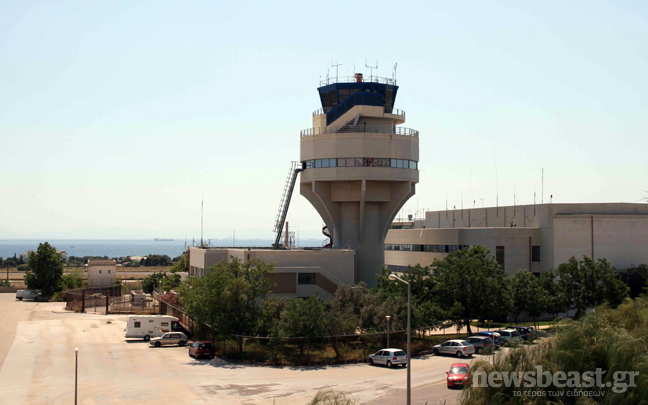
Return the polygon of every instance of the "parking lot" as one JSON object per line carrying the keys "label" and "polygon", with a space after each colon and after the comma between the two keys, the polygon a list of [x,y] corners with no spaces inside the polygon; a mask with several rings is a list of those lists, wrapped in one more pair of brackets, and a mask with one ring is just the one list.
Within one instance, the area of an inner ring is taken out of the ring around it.
{"label": "parking lot", "polygon": [[[79,348],[78,373],[78,397],[81,404],[134,404],[151,401],[195,403],[305,404],[320,390],[327,387],[352,393],[360,403],[405,404],[406,369],[399,367],[393,369],[362,364],[314,367],[267,367],[226,363],[220,360],[197,360],[188,357],[186,347],[170,347],[152,348],[146,342],[124,340],[123,331],[128,316],[120,315],[80,314],[63,311],[63,303],[37,303],[30,301],[16,302],[13,294],[0,294],[0,311],[8,316],[0,340],[0,402],[15,404],[41,404],[72,403],[74,399],[75,348]],[[412,402],[434,404],[436,400],[446,400],[448,405],[455,403],[460,391],[450,391],[445,386],[445,371],[458,359],[450,357],[423,356],[412,361]]]}

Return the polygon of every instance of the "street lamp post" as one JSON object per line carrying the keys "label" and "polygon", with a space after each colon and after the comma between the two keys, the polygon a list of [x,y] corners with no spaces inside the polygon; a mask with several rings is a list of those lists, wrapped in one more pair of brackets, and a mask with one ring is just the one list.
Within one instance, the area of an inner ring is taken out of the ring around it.
{"label": "street lamp post", "polygon": [[77,403],[77,395],[78,369],[78,348],[75,348],[75,395],[74,404],[76,405]]}
{"label": "street lamp post", "polygon": [[410,283],[404,280],[393,274],[389,274],[389,280],[396,280],[407,284],[408,288],[408,301],[407,324],[407,401],[407,405],[411,405],[411,287]]}
{"label": "street lamp post", "polygon": [[390,348],[390,343],[389,345],[390,339],[390,320],[391,316],[387,315],[386,317],[387,321],[387,348]]}

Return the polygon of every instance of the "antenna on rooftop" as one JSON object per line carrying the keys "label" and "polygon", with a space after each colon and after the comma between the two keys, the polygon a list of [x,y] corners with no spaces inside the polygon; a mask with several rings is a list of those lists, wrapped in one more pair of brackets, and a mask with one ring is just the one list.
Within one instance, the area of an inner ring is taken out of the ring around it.
{"label": "antenna on rooftop", "polygon": [[331,60],[331,67],[336,67],[336,82],[338,82],[338,67],[342,65],[344,64],[339,64],[339,61],[336,61],[336,64],[333,64]]}
{"label": "antenna on rooftop", "polygon": [[396,73],[398,65],[398,63],[395,63],[393,69],[393,81],[395,85],[396,83]]}
{"label": "antenna on rooftop", "polygon": [[201,248],[203,245],[203,234],[204,226],[203,228],[204,218],[204,193],[201,200]]}
{"label": "antenna on rooftop", "polygon": [[367,60],[365,60],[365,67],[369,68],[370,70],[371,81],[373,81],[373,69],[377,69],[378,67],[378,61],[376,61],[376,66],[370,66],[367,64]]}
{"label": "antenna on rooftop", "polygon": [[541,196],[541,202],[543,205],[544,201],[544,168],[542,168],[542,179]]}

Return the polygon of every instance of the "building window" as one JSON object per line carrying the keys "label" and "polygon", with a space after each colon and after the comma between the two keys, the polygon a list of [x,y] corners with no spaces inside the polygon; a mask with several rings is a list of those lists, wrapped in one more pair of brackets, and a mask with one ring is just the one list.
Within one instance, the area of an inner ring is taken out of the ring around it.
{"label": "building window", "polygon": [[404,159],[379,158],[373,157],[365,157],[363,158],[343,158],[317,159],[305,161],[302,161],[301,169],[340,167],[386,167],[410,169],[417,170],[418,166],[418,162]]}
{"label": "building window", "polygon": [[316,284],[315,279],[315,274],[317,273],[299,273],[298,276],[298,283],[299,285],[303,285]]}
{"label": "building window", "polygon": [[503,246],[496,246],[496,260],[498,264],[500,264],[504,270],[505,256],[505,247]]}
{"label": "building window", "polygon": [[532,246],[532,262],[540,262],[540,246]]}
{"label": "building window", "polygon": [[137,321],[135,322],[134,323],[134,328],[140,328],[141,326],[141,322]]}

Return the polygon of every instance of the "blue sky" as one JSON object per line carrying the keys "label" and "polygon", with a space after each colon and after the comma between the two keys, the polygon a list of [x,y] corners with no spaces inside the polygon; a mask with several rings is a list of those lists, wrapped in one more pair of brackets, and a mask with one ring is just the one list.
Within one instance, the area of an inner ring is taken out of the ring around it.
{"label": "blue sky", "polygon": [[[152,2],[0,1],[0,214],[0,238],[107,238],[200,237],[200,202],[205,201],[205,238],[248,237],[269,238],[290,161],[299,159],[299,130],[312,126],[311,113],[320,107],[316,90],[321,76],[336,75],[330,61],[341,63],[338,74],[369,73],[364,61],[379,65],[374,74],[391,78],[395,63],[400,90],[395,106],[407,112],[406,126],[420,131],[420,179],[416,195],[406,204],[402,215],[446,207],[494,206],[497,194],[501,205],[526,204],[541,200],[541,172],[544,167],[544,200],[558,202],[641,202],[648,194],[648,77],[648,2],[575,1],[385,2],[378,1],[282,2]],[[321,219],[307,201],[296,192],[288,219],[303,237],[320,238]]]}

